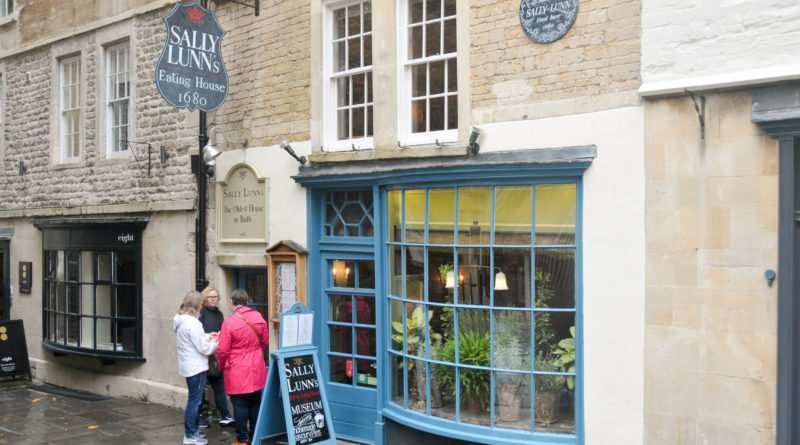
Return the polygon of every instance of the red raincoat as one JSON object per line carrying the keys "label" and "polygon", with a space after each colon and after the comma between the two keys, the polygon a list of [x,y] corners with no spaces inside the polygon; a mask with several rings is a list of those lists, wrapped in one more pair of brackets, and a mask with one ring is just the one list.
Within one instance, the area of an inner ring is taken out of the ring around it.
{"label": "red raincoat", "polygon": [[[223,372],[226,394],[247,394],[263,389],[266,383],[267,371],[262,351],[269,346],[269,334],[267,324],[259,312],[248,307],[240,307],[229,317],[224,320],[220,333],[217,354],[219,367]],[[246,318],[257,332],[258,336],[245,321],[240,318],[237,314]]]}

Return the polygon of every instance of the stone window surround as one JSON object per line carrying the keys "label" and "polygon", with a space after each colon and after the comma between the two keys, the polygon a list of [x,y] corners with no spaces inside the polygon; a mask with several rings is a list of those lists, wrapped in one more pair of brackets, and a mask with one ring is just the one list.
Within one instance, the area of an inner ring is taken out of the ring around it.
{"label": "stone window surround", "polygon": [[[436,137],[426,133],[411,142],[399,131],[403,124],[402,119],[406,120],[406,127],[410,127],[410,118],[403,118],[399,106],[399,84],[403,68],[398,61],[399,47],[398,38],[399,18],[407,9],[407,0],[396,2],[385,0],[372,0],[373,58],[373,74],[374,90],[381,93],[374,95],[374,135],[373,139],[376,155],[382,150],[395,150],[400,146],[404,148],[441,148],[442,138],[437,142]],[[323,70],[322,64],[324,48],[323,21],[326,5],[336,3],[319,0],[311,2],[311,140],[313,153],[329,152],[324,136],[326,114],[324,109]],[[470,131],[470,64],[469,59],[470,31],[469,8],[459,7],[456,14],[457,19],[458,115],[458,126],[457,137],[452,142],[466,147]]]}
{"label": "stone window surround", "polygon": [[[458,137],[458,131],[454,129],[449,130],[418,132],[414,133],[412,127],[412,67],[417,66],[427,66],[433,62],[440,61],[447,65],[447,61],[453,58],[452,56],[446,57],[439,55],[427,57],[412,58],[410,55],[409,40],[410,21],[408,4],[413,0],[398,1],[397,26],[397,53],[398,99],[398,133],[402,142],[401,145],[416,145],[433,140],[435,144],[456,142]],[[458,28],[458,23],[463,17],[460,10],[467,9],[462,2],[461,7],[457,7],[456,14],[457,37],[459,41],[465,37]],[[424,24],[436,21],[440,19],[429,20],[423,16],[418,23],[427,28]],[[457,48],[455,57],[458,68],[462,68],[458,61],[458,53],[464,53]],[[444,31],[444,21],[439,21],[442,34]],[[422,41],[419,45],[423,48],[427,47],[427,41]],[[427,92],[419,97],[430,98],[431,94]],[[429,104],[426,108],[426,115],[430,113]],[[463,84],[457,80],[457,88]],[[445,44],[441,41],[439,50]],[[445,0],[440,0],[440,8]],[[447,91],[447,85],[443,85],[444,90]],[[427,9],[427,1],[423,3]],[[456,96],[460,98],[460,93]]]}
{"label": "stone window surround", "polygon": [[[113,164],[129,160],[130,150],[112,157],[106,156],[106,112],[105,99],[106,95],[105,48],[125,41],[129,41],[129,54],[131,58],[130,68],[130,106],[128,136],[130,140],[135,140],[137,126],[135,116],[136,85],[138,78],[133,62],[136,49],[135,39],[131,38],[135,33],[133,20],[129,19],[99,29],[94,33],[95,59],[95,104],[87,103],[87,79],[89,68],[87,64],[87,51],[90,46],[88,33],[55,42],[51,45],[51,67],[50,71],[53,75],[50,104],[52,104],[50,116],[50,166],[57,169],[83,166],[85,162],[87,141],[85,130],[87,126],[85,111],[91,104],[96,109],[96,130],[95,135],[96,159],[98,166]],[[81,89],[80,96],[81,106],[80,125],[81,131],[80,140],[81,152],[78,158],[67,162],[63,161],[61,146],[60,85],[60,60],[80,55],[81,71]]]}
{"label": "stone window surround", "polygon": [[[86,84],[83,76],[84,68],[80,54],[59,59],[57,79],[59,94],[59,105],[60,124],[59,139],[61,143],[60,160],[65,163],[78,160],[83,154],[82,143],[84,132],[83,117],[86,112],[86,102],[82,86]],[[75,113],[79,122],[77,129],[73,129],[70,122]],[[72,99],[73,92],[77,93],[76,98]],[[77,73],[77,79],[72,76]],[[77,135],[77,140],[72,138]]]}
{"label": "stone window surround", "polygon": [[[85,115],[87,94],[86,89],[86,37],[79,37],[54,44],[51,48],[51,70],[52,76],[50,126],[50,151],[51,167],[56,168],[63,168],[81,166],[85,157],[86,129]],[[81,111],[79,117],[79,128],[81,129],[78,143],[81,148],[78,158],[64,160],[65,153],[62,144],[61,101],[61,61],[78,56],[80,67],[80,91],[79,102],[81,106]]]}
{"label": "stone window surround", "polygon": [[110,118],[108,114],[106,82],[108,78],[107,61],[107,49],[124,43],[128,43],[128,73],[130,86],[129,91],[128,140],[136,141],[136,86],[139,74],[135,68],[136,40],[130,37],[135,35],[134,24],[132,20],[127,20],[99,30],[96,34],[97,55],[96,60],[96,96],[101,104],[97,104],[97,131],[96,138],[98,165],[113,164],[129,160],[132,156],[131,151],[140,148],[136,144],[129,146],[127,150],[112,153],[107,135],[110,128]]}
{"label": "stone window surround", "polygon": [[[323,77],[322,88],[324,97],[323,142],[325,151],[343,151],[353,149],[370,149],[374,147],[373,136],[368,136],[363,138],[345,139],[339,140],[337,134],[338,125],[337,106],[337,94],[334,76],[333,60],[329,57],[325,57],[322,63],[323,71]],[[323,7],[323,40],[322,44],[324,48],[323,53],[330,54],[326,49],[331,48],[334,22],[333,15],[334,11],[344,8],[356,6],[362,3],[371,3],[370,1],[360,0],[342,0],[326,3]],[[345,71],[355,71],[354,75],[372,73],[372,65],[366,65],[361,67]],[[350,75],[345,76],[337,76],[336,78],[349,79]],[[374,114],[372,118],[374,127]],[[362,61],[364,56],[362,51]],[[372,84],[367,87],[372,88]]]}

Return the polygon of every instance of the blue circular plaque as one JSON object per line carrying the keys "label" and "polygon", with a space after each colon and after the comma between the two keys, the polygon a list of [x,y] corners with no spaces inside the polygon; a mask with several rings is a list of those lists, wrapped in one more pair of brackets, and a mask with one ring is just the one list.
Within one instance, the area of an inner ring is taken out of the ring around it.
{"label": "blue circular plaque", "polygon": [[520,7],[520,22],[525,33],[534,41],[540,43],[550,43],[559,39],[567,33],[575,21],[578,13],[579,0],[522,0]]}

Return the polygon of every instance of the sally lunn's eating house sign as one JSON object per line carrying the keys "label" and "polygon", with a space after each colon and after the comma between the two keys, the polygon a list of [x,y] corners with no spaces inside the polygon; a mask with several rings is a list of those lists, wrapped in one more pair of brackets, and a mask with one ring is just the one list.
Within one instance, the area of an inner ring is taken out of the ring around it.
{"label": "sally lunn's eating house sign", "polygon": [[204,111],[213,111],[220,107],[227,98],[229,83],[221,52],[222,38],[226,33],[221,27],[212,12],[194,2],[187,4],[178,3],[164,19],[167,29],[167,36],[165,44],[156,66],[156,83],[159,91],[167,102],[176,107],[188,107],[191,112],[197,109]]}

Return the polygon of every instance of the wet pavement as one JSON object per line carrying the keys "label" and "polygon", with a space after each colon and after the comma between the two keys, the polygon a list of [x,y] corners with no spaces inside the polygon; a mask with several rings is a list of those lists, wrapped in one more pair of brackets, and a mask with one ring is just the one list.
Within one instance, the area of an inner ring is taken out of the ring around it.
{"label": "wet pavement", "polygon": [[[182,444],[184,410],[153,403],[121,398],[112,398],[100,400],[88,400],[79,394],[73,396],[57,394],[37,384],[22,380],[0,381],[0,445],[35,445],[48,444],[91,445],[95,444],[142,445]],[[235,441],[234,429],[230,427],[220,427],[215,420],[207,431],[209,445],[229,444]],[[340,445],[356,445],[349,442],[339,441]]]}

